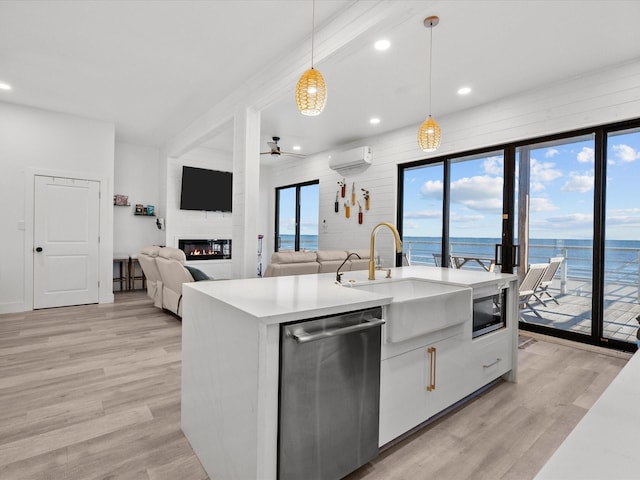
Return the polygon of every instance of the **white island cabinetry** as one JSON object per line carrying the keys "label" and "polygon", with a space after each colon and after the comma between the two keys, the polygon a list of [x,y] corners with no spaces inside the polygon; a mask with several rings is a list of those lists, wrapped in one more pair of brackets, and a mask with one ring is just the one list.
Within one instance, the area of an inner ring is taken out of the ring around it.
{"label": "white island cabinetry", "polygon": [[[335,285],[335,273],[192,283],[183,285],[181,427],[209,476],[228,480],[277,479],[278,428],[279,408],[280,348],[281,324],[357,311],[381,306],[391,311],[394,295]],[[502,282],[509,286],[510,306],[506,328],[472,341],[472,319],[466,317],[451,323],[450,316],[433,315],[432,309],[425,308],[418,321],[433,321],[432,328],[410,329],[411,339],[389,329],[390,317],[383,329],[381,357],[380,430],[379,445],[385,444],[417,426],[499,376],[515,382],[517,337],[517,281],[516,276],[428,267],[404,267],[391,270],[392,280],[374,280],[379,282],[416,279],[459,287],[470,292],[476,288]],[[345,273],[344,283],[367,283],[367,271]],[[502,359],[485,369],[487,359],[497,355]],[[453,305],[446,311],[457,311]]]}
{"label": "white island cabinetry", "polygon": [[454,336],[421,346],[381,361],[380,424],[379,446],[382,446],[427,420],[461,398],[460,394],[464,389],[464,370],[467,363],[462,333],[458,333]]}

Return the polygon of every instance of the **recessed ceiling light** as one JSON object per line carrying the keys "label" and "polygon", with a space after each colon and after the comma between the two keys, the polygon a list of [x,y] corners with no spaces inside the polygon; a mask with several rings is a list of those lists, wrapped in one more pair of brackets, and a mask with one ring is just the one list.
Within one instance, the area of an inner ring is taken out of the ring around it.
{"label": "recessed ceiling light", "polygon": [[471,88],[469,87],[462,87],[458,89],[457,93],[460,95],[466,95],[470,93],[471,92]]}
{"label": "recessed ceiling light", "polygon": [[0,90],[11,90],[12,88],[11,86],[5,83],[0,83]]}
{"label": "recessed ceiling light", "polygon": [[295,145],[291,148],[295,151],[299,151],[301,150],[301,146],[297,145]]}
{"label": "recessed ceiling light", "polygon": [[379,124],[381,122],[380,118],[374,117],[369,120],[369,122],[370,124],[375,125]]}
{"label": "recessed ceiling light", "polygon": [[390,41],[386,39],[380,39],[374,43],[374,47],[375,49],[380,51],[384,51],[390,48]]}

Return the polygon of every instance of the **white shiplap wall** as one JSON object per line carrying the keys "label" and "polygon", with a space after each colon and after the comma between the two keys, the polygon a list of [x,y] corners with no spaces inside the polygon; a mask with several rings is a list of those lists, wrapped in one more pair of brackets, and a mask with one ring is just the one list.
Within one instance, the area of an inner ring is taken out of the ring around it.
{"label": "white shiplap wall", "polygon": [[[373,147],[373,164],[363,172],[345,177],[348,184],[347,198],[350,198],[352,181],[356,182],[358,198],[362,199],[360,188],[364,187],[371,192],[371,210],[365,213],[363,226],[357,224],[357,208],[352,210],[351,219],[345,219],[342,207],[339,214],[333,213],[338,180],[343,176],[328,168],[328,152],[299,160],[289,160],[271,168],[271,188],[316,179],[320,180],[319,249],[333,249],[368,248],[371,230],[380,221],[390,221],[396,225],[397,165],[420,159],[458,152],[587,127],[636,118],[640,118],[640,59],[585,76],[574,78],[439,119],[443,137],[442,144],[437,152],[425,154],[418,149],[416,137],[418,124],[385,135],[375,136],[344,146],[345,149],[368,144]],[[391,236],[381,229],[376,244],[385,265],[391,265],[393,256]],[[274,201],[270,200],[267,216],[272,220],[275,215]],[[274,249],[270,244],[270,250],[265,252],[265,266]],[[273,220],[268,234],[273,237]]]}

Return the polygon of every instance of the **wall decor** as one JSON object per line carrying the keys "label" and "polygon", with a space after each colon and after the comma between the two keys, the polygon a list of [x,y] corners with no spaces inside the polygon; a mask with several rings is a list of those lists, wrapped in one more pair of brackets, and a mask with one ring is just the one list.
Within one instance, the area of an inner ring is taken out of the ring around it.
{"label": "wall decor", "polygon": [[363,197],[365,201],[365,209],[368,211],[370,208],[370,192],[367,190],[363,188],[361,189],[364,193],[363,192]]}
{"label": "wall decor", "polygon": [[351,209],[357,207],[357,220],[359,225],[364,224],[364,210],[370,210],[370,202],[371,196],[370,191],[364,188],[361,188],[362,196],[365,202],[361,202],[357,197],[355,181],[352,181],[352,183],[350,199],[347,199],[346,189],[347,183],[345,178],[337,181],[338,189],[336,193],[334,204],[334,213],[340,213],[340,198],[344,198],[343,202],[344,215],[347,220],[351,217]]}
{"label": "wall decor", "polygon": [[344,177],[342,180],[337,182],[339,187],[340,187],[341,196],[343,199],[346,195],[346,185]]}

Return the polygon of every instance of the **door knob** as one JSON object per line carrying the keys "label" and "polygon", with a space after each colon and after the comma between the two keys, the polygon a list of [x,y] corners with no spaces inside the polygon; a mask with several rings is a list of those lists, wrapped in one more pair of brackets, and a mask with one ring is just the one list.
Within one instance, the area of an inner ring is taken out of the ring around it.
{"label": "door knob", "polygon": [[34,250],[39,253],[43,251],[43,248],[42,247],[38,247]]}

